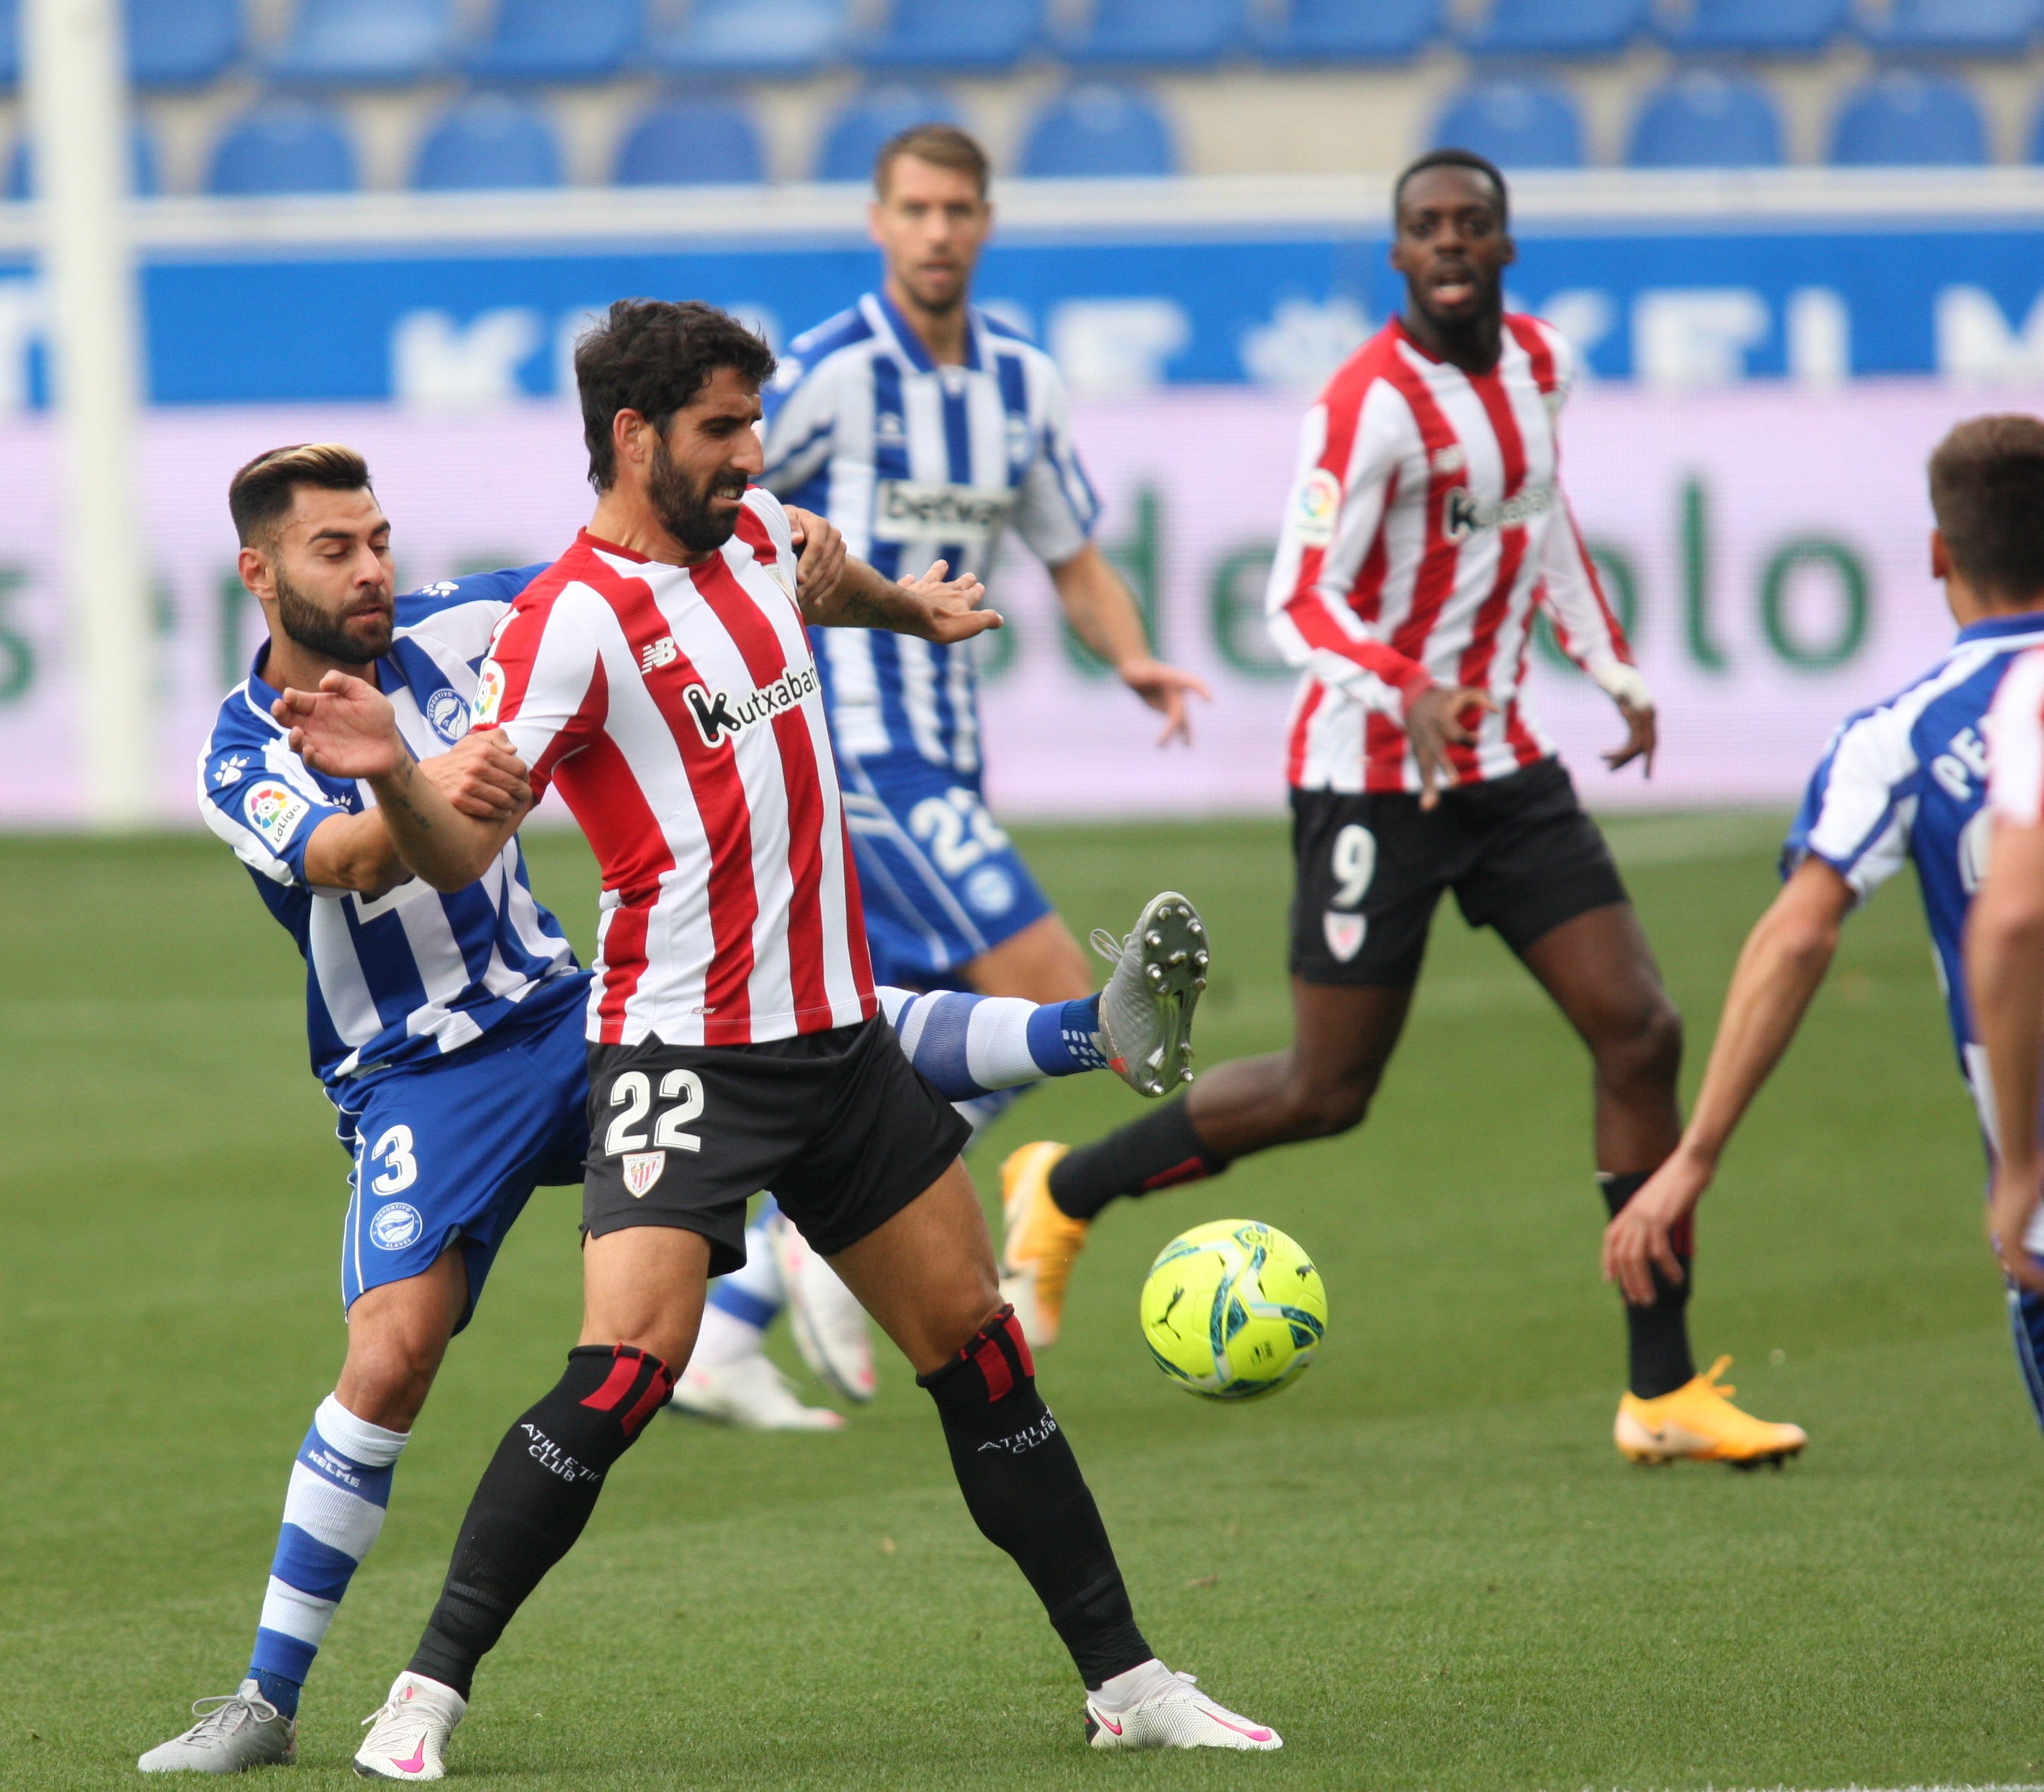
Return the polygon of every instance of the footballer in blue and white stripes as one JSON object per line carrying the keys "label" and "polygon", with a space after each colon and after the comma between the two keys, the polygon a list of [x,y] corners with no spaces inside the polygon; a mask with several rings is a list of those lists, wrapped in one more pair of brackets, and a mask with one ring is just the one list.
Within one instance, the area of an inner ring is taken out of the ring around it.
{"label": "footballer in blue and white stripes", "polygon": [[[1055,362],[1014,328],[966,302],[972,272],[991,228],[985,153],[962,131],[926,125],[897,136],[880,154],[870,224],[886,262],[882,289],[793,341],[769,399],[765,484],[787,501],[821,512],[843,533],[848,551],[893,578],[937,559],[988,580],[1009,528],[1045,566],[1074,627],[1166,722],[1166,737],[1184,731],[1185,699],[1200,682],[1153,658],[1135,601],[1092,539],[1101,512],[1071,436],[1064,385]],[[976,653],[867,630],[813,630],[861,879],[877,980],[908,987],[967,986],[1048,1002],[1082,994],[1088,979],[1077,946],[984,803]]]}
{"label": "footballer in blue and white stripes", "polygon": [[[2044,639],[2044,424],[2031,418],[1983,417],[1954,427],[1931,459],[1931,568],[1959,629],[1954,647],[1931,668],[1887,700],[1855,712],[1838,727],[1814,773],[1782,853],[1783,888],[1750,932],[1729,988],[1704,1080],[1678,1148],[1611,1223],[1604,1244],[1605,1272],[1634,1303],[1649,1303],[1673,1261],[1670,1234],[1687,1224],[1742,1115],[1788,1046],[1830,965],[1846,917],[1907,861],[1915,865],[1959,1064],[1992,1154],[1996,1131],[1991,1085],[1969,994],[1963,953],[1969,914],[1987,870],[1990,835],[1988,713],[2010,665]],[[2040,1425],[2044,1425],[2044,1296],[2011,1286],[2010,1317],[2018,1361]],[[2044,1257],[2044,1226],[2031,1227],[2029,1251]]]}

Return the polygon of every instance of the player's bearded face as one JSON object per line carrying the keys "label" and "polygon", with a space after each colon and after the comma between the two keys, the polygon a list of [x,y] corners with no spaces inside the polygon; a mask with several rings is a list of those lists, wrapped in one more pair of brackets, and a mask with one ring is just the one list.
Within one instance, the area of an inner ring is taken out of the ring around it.
{"label": "player's bearded face", "polygon": [[361,664],[382,657],[391,646],[394,620],[392,595],[388,585],[366,591],[352,587],[337,609],[324,604],[290,583],[280,562],[275,570],[278,624],[287,637],[307,651],[345,664]]}
{"label": "player's bearded face", "polygon": [[647,493],[665,527],[675,540],[691,553],[715,552],[729,540],[736,527],[739,511],[727,501],[742,498],[750,481],[743,468],[723,466],[696,478],[672,456],[664,439],[656,441],[648,471]]}

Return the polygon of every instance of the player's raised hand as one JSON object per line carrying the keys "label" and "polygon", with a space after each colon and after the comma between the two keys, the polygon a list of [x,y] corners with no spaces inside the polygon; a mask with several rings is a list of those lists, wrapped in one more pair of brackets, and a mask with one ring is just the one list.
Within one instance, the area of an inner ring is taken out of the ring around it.
{"label": "player's raised hand", "polygon": [[1453,786],[1457,778],[1447,751],[1451,744],[1471,745],[1477,739],[1474,723],[1466,719],[1471,711],[1495,712],[1499,706],[1489,693],[1477,687],[1435,685],[1420,693],[1408,704],[1404,722],[1421,776],[1420,808],[1430,811],[1438,804],[1440,789]]}
{"label": "player's raised hand", "polygon": [[986,596],[985,586],[977,577],[969,574],[950,578],[948,562],[938,559],[919,578],[901,577],[896,585],[911,601],[897,608],[897,618],[890,625],[896,631],[913,635],[939,644],[951,645],[1004,624],[999,613],[978,608]]}
{"label": "player's raised hand", "polygon": [[1988,1215],[1989,1239],[2008,1277],[2019,1287],[2034,1292],[2044,1292],[2044,1275],[2025,1245],[2026,1234],[2038,1207],[2040,1190],[2037,1166],[2033,1163],[1998,1165],[1992,1187]]}
{"label": "player's raised hand", "polygon": [[512,750],[509,738],[501,729],[471,734],[446,753],[431,756],[421,762],[420,769],[459,812],[482,821],[497,821],[528,808],[533,800],[526,763]]}
{"label": "player's raised hand", "polygon": [[793,505],[786,507],[793,544],[798,551],[797,599],[805,608],[834,593],[843,570],[847,551],[842,533],[824,516]]}
{"label": "player's raised hand", "polygon": [[336,777],[369,778],[388,774],[410,755],[398,731],[392,705],[373,685],[336,670],[325,673],[316,693],[286,689],[271,707],[274,717],[289,731],[290,746],[313,769]]}
{"label": "player's raised hand", "polygon": [[1651,777],[1654,758],[1658,747],[1657,712],[1651,705],[1637,708],[1620,698],[1617,705],[1629,729],[1627,739],[1621,746],[1601,755],[1608,769],[1615,772],[1635,760],[1642,760],[1644,776]]}
{"label": "player's raised hand", "polygon": [[1190,743],[1192,739],[1187,696],[1194,693],[1204,700],[1212,701],[1210,689],[1200,678],[1144,654],[1124,659],[1116,669],[1123,682],[1149,706],[1165,715],[1166,724],[1156,744],[1162,747],[1175,738]]}
{"label": "player's raised hand", "polygon": [[1656,1268],[1670,1284],[1679,1284],[1685,1279],[1673,1239],[1673,1231],[1692,1212],[1712,1180],[1712,1167],[1679,1146],[1610,1221],[1603,1240],[1602,1266],[1604,1280],[1616,1283],[1629,1305],[1653,1305],[1658,1295],[1653,1272]]}

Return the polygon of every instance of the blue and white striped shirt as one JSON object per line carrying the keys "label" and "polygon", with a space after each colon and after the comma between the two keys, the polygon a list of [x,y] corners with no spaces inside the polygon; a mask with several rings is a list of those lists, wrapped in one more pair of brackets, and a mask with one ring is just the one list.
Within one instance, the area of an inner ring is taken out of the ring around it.
{"label": "blue and white striped shirt", "polygon": [[1984,807],[1988,768],[1983,719],[2013,658],[2044,641],[2044,615],[2024,613],[1992,618],[1965,627],[1942,661],[1891,698],[1854,713],[1838,727],[1815,771],[1783,851],[1784,875],[1809,856],[1831,865],[1861,898],[1913,859],[1961,1068],[1984,1112],[1988,1088],[1966,998],[1961,947],[1966,915],[1985,869],[1991,818]]}
{"label": "blue and white striped shirt", "polygon": [[[1047,566],[1062,565],[1086,546],[1100,511],[1070,439],[1064,385],[1052,360],[1009,326],[970,309],[965,363],[939,366],[884,294],[868,294],[854,308],[794,340],[771,393],[763,484],[785,501],[824,514],[844,535],[848,551],[891,578],[945,558],[953,572],[989,578],[1003,533],[1010,524]],[[981,766],[974,644],[946,647],[883,631],[832,628],[812,631],[836,749],[841,758],[868,763],[900,756],[975,777]]]}
{"label": "blue and white striped shirt", "polygon": [[[373,900],[359,893],[313,888],[305,881],[305,854],[312,832],[328,817],[359,812],[374,801],[367,785],[320,774],[305,766],[269,712],[279,693],[262,679],[267,644],[248,678],[229,695],[198,762],[198,804],[203,819],[245,864],[271,914],[291,933],[307,963],[308,1026],[313,1068],[332,1096],[346,1080],[394,1066],[426,1062],[474,1042],[515,1017],[555,1013],[560,1003],[581,1003],[587,986],[558,922],[532,895],[521,848],[514,837],[482,878],[457,893],[443,896],[415,878]],[[467,735],[478,669],[496,626],[517,595],[544,567],[448,581],[397,601],[395,639],[377,672],[409,747],[420,758],[444,751]]]}

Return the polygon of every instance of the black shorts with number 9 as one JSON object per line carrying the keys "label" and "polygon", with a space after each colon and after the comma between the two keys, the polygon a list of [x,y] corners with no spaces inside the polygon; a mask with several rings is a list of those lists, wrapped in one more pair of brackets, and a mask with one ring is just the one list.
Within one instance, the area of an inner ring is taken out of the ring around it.
{"label": "black shorts with number 9", "polygon": [[591,1237],[646,1225],[697,1231],[710,1241],[709,1275],[728,1274],[743,1265],[746,1204],[753,1193],[770,1189],[814,1250],[828,1257],[870,1233],[936,1182],[963,1149],[970,1127],[909,1062],[890,1025],[879,1016],[863,1024],[735,1048],[670,1046],[652,1037],[636,1044],[589,1047],[590,1142],[584,1174],[583,1230]]}
{"label": "black shorts with number 9", "polygon": [[1416,794],[1293,791],[1296,888],[1292,913],[1290,970],[1304,981],[1321,984],[1404,986],[1417,980],[1434,909],[1444,890],[1452,889],[1468,925],[1491,927],[1517,953],[1555,927],[1590,910],[1627,900],[1626,890],[1600,832],[1578,803],[1570,775],[1558,761],[1551,758],[1500,779],[1446,790],[1435,810],[1421,811]]}

